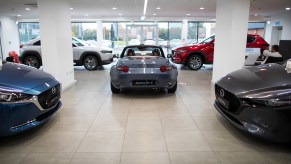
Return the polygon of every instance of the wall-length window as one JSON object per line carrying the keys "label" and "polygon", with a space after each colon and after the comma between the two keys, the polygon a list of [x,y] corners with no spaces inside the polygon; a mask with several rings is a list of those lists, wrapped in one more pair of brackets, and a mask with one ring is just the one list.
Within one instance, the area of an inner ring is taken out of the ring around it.
{"label": "wall-length window", "polygon": [[20,38],[20,44],[23,44],[27,42],[32,39],[39,37],[39,23],[18,23],[19,34]]}
{"label": "wall-length window", "polygon": [[96,41],[97,39],[97,26],[95,22],[86,23],[82,22],[73,22],[72,24],[71,22],[72,28],[72,35],[73,37],[77,37],[79,39],[87,41],[88,40],[92,41]]}

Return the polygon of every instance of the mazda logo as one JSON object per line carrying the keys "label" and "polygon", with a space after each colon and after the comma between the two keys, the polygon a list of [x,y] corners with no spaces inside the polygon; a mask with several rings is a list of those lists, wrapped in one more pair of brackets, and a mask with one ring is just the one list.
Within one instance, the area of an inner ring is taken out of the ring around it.
{"label": "mazda logo", "polygon": [[220,93],[219,91],[221,97],[224,97],[225,95],[225,91],[222,89],[220,89]]}
{"label": "mazda logo", "polygon": [[51,90],[53,95],[54,94],[56,93],[56,88],[54,86]]}

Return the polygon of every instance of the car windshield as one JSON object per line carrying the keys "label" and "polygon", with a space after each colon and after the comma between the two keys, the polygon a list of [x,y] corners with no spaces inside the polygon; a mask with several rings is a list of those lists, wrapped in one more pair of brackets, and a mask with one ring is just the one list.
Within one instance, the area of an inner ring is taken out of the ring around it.
{"label": "car windshield", "polygon": [[215,36],[214,35],[210,37],[205,39],[198,43],[201,44],[207,44],[213,40],[214,40]]}
{"label": "car windshield", "polygon": [[145,56],[160,57],[164,57],[164,55],[161,48],[157,47],[150,47],[142,46],[134,47],[130,46],[132,47],[126,47],[124,50],[122,55],[120,56],[122,57],[126,57],[141,56]]}
{"label": "car windshield", "polygon": [[77,46],[88,46],[85,42],[81,40],[76,38],[72,38],[72,43],[76,45]]}

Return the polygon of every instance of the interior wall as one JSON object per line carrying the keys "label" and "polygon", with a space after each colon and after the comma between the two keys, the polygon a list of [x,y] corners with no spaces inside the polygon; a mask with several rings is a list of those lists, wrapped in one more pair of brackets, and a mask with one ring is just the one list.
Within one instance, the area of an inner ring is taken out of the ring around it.
{"label": "interior wall", "polygon": [[266,25],[265,40],[269,43],[271,43],[272,33],[274,25],[274,23],[280,21],[280,26],[284,27],[283,28],[282,33],[282,40],[291,40],[291,13],[290,11],[287,11],[283,14],[278,15],[270,17],[270,23]]}
{"label": "interior wall", "polygon": [[1,27],[2,30],[0,31],[1,33],[1,40],[3,56],[4,60],[7,57],[9,52],[12,51],[17,51],[15,52],[19,53],[19,37],[17,23],[16,25],[16,21],[17,20],[6,17],[0,17]]}

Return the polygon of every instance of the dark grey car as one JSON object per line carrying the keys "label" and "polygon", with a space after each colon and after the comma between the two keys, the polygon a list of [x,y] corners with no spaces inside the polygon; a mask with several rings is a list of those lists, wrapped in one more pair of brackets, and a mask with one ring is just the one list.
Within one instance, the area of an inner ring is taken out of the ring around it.
{"label": "dark grey car", "polygon": [[240,129],[259,137],[276,142],[287,143],[285,142],[290,142],[291,136],[291,76],[285,68],[286,66],[286,62],[281,64],[269,64],[258,66],[244,68],[231,73],[224,77],[215,84],[216,101],[214,105],[221,114],[234,125]]}
{"label": "dark grey car", "polygon": [[113,65],[110,71],[111,81],[111,89],[113,93],[118,93],[121,89],[136,88],[156,88],[167,89],[169,93],[174,93],[177,88],[177,80],[178,72],[176,66],[167,58],[165,56],[161,47],[155,46],[138,45],[136,46],[131,46],[125,47],[123,51],[115,65]]}

